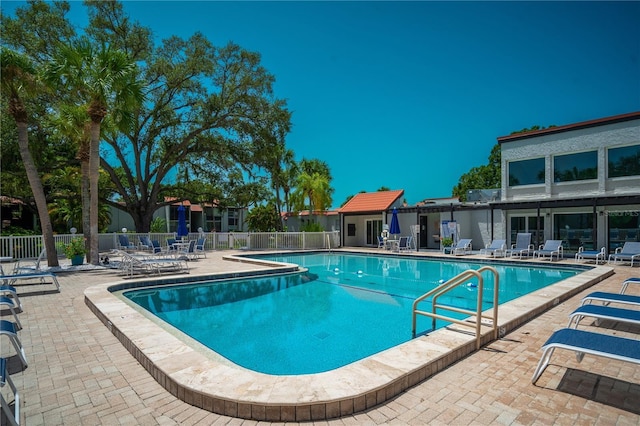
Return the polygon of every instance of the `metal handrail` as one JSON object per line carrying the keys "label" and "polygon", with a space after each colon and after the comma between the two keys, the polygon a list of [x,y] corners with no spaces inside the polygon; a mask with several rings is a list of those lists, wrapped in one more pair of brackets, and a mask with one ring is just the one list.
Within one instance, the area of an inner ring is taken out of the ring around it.
{"label": "metal handrail", "polygon": [[[461,273],[442,284],[419,297],[413,302],[412,313],[412,335],[416,338],[416,326],[418,314],[432,318],[432,329],[435,329],[437,319],[443,320],[467,327],[474,327],[476,338],[476,349],[480,349],[481,337],[480,332],[483,318],[492,320],[493,340],[497,339],[498,335],[498,306],[499,284],[499,276],[497,270],[490,266],[484,266],[477,270],[468,270]],[[436,302],[438,298],[464,283],[469,279],[475,277],[478,281],[477,304],[475,312],[465,309],[452,306],[441,305]],[[483,299],[484,284],[484,280],[481,273],[485,271],[491,271],[494,276],[493,315],[483,315],[482,303]],[[437,309],[441,309],[464,314],[475,316],[475,321],[472,325],[469,322],[436,313]],[[432,311],[428,312],[416,309],[419,303],[432,296]]]}

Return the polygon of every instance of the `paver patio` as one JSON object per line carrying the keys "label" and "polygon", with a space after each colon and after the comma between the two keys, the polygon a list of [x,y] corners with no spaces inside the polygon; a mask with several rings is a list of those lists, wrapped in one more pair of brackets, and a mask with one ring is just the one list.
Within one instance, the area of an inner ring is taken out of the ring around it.
{"label": "paver patio", "polygon": [[[568,351],[556,351],[551,364],[535,385],[531,385],[531,378],[541,354],[540,348],[554,330],[566,326],[569,313],[576,308],[585,294],[594,290],[618,292],[622,281],[627,277],[640,276],[640,269],[616,265],[615,275],[562,303],[526,324],[393,399],[368,411],[313,424],[394,424],[398,425],[449,424],[593,424],[640,425],[640,368],[631,364],[587,356],[580,364],[576,362],[574,354]],[[92,285],[122,280],[115,271],[60,272],[61,293],[55,292],[52,285],[20,286],[18,290],[25,310],[20,316],[24,329],[19,332],[30,365],[24,371],[15,357],[10,358],[9,371],[23,398],[23,420],[26,425],[87,424],[115,425],[230,424],[254,425],[267,423],[221,416],[192,406],[176,398],[156,382],[88,308],[84,300],[84,290]],[[247,270],[258,266],[243,263],[223,261],[221,256],[230,252],[209,252],[207,258],[191,263],[191,274]],[[639,338],[640,327],[620,324],[605,324],[611,333]],[[13,349],[3,337],[1,354],[10,357]],[[593,321],[586,319],[580,324],[583,329],[594,328]],[[640,285],[627,293],[640,295]]]}

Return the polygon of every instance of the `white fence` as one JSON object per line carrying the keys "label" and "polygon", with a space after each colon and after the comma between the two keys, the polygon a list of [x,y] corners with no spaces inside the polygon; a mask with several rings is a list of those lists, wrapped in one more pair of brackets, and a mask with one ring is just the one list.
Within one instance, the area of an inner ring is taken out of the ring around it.
{"label": "white fence", "polygon": [[[305,250],[332,249],[339,246],[340,238],[339,231],[331,232],[288,232],[242,233],[238,232],[224,233],[205,233],[205,250],[229,250],[234,249],[257,250]],[[42,236],[2,236],[0,240],[0,256],[15,259],[37,258],[44,247]],[[140,236],[147,236],[152,240],[157,240],[163,248],[167,246],[167,239],[176,237],[173,233],[126,233],[130,244],[140,245]],[[107,252],[120,246],[119,237],[122,233],[99,234],[99,252]],[[54,235],[58,256],[64,256],[63,247],[75,237],[82,237],[82,235]],[[186,239],[197,239],[201,236],[197,233],[192,233]]]}

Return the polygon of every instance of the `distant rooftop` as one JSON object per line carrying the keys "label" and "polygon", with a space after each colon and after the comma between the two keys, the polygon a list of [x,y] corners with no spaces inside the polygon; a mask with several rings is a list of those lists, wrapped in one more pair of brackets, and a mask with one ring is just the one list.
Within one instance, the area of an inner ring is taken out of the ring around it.
{"label": "distant rooftop", "polygon": [[560,126],[556,126],[544,129],[527,132],[517,133],[511,135],[499,137],[497,139],[499,143],[511,142],[522,139],[563,132],[593,127],[638,119],[640,119],[640,111],[613,116],[592,120],[566,125]]}
{"label": "distant rooftop", "polygon": [[399,199],[403,196],[405,190],[397,190],[393,191],[382,191],[366,193],[360,193],[353,196],[342,208],[337,210],[341,213],[355,213],[378,212],[386,211]]}

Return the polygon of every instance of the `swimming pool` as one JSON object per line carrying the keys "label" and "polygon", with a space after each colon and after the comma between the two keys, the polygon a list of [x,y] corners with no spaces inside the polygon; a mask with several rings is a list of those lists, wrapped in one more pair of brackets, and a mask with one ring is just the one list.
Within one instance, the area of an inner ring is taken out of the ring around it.
{"label": "swimming pool", "polygon": [[[448,279],[468,269],[479,269],[484,263],[419,259],[414,257],[362,255],[349,253],[313,253],[251,256],[260,259],[297,264],[309,270],[303,273],[237,280],[230,280],[123,292],[125,297],[236,364],[255,371],[276,375],[294,375],[318,373],[335,369],[411,340],[411,306],[416,298]],[[503,303],[578,274],[579,269],[493,263],[500,275],[499,304]],[[473,281],[468,286],[457,288],[443,302],[472,310],[475,305],[475,289]],[[492,279],[486,279],[484,309],[490,308],[492,303]],[[418,318],[418,331],[430,328],[430,320]],[[439,321],[437,326],[444,326],[445,322]]]}

